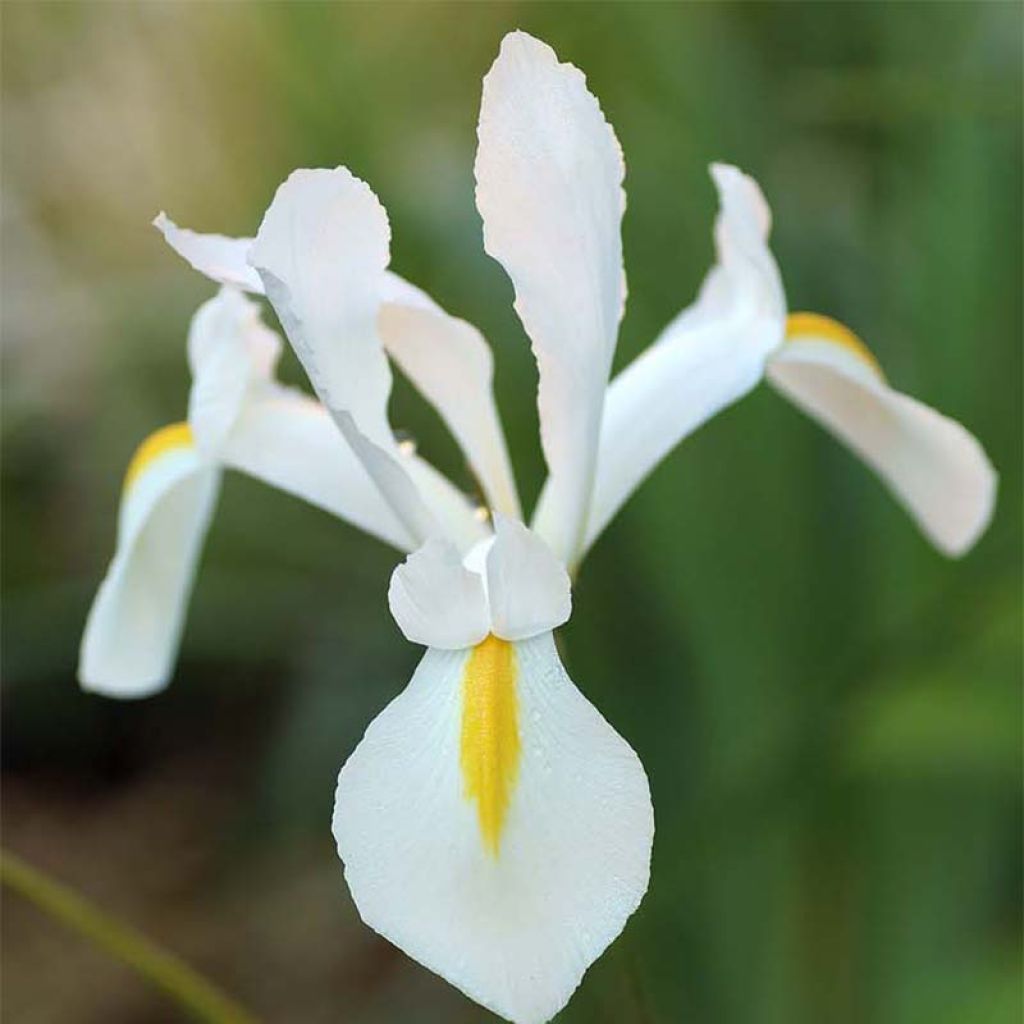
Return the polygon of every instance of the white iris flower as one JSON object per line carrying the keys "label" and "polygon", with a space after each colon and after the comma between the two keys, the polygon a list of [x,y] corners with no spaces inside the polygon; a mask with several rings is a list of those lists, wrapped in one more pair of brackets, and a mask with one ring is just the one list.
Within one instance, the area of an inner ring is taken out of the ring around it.
{"label": "white iris flower", "polygon": [[[657,462],[686,435],[765,376],[870,461],[942,550],[959,554],[979,535],[991,513],[995,477],[978,444],[962,428],[888,387],[869,354],[846,329],[820,316],[788,315],[778,271],[767,246],[769,212],[755,184],[732,167],[712,169],[723,203],[716,230],[718,258],[696,301],[610,387],[608,382],[626,291],[621,249],[624,164],[617,140],[581,73],[528,34],[508,35],[484,84],[475,171],[486,251],[506,269],[538,365],[541,438],[549,475],[530,530],[525,525],[492,392],[492,359],[481,334],[388,270],[390,231],[386,213],[369,187],[345,169],[296,171],[280,186],[254,240],[195,234],[160,216],[156,223],[174,249],[223,288],[195,317],[188,344],[194,383],[187,422],[164,429],[144,442],[127,473],[116,554],[87,623],[80,666],[83,686],[115,696],[143,696],[167,684],[195,566],[223,467],[240,469],[332,512],[410,555],[391,577],[389,607],[406,638],[428,648],[409,686],[373,721],[338,778],[333,829],[353,897],[366,923],[483,1005],[519,1024],[547,1021],[565,1005],[589,965],[619,933],[647,889],[654,824],[647,780],[638,757],[569,680],[559,658],[552,632],[570,617],[570,575],[606,524]],[[485,506],[479,507],[395,438],[386,413],[392,380],[389,358],[440,413],[479,481]],[[283,388],[272,377],[280,343],[241,291],[265,296],[275,309],[320,401]]]}

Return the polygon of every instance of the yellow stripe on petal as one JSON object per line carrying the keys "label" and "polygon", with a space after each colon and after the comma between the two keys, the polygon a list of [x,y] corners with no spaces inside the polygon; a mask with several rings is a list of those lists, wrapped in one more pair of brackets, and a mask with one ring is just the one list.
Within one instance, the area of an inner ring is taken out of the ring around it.
{"label": "yellow stripe on petal", "polygon": [[786,326],[786,341],[805,340],[822,340],[838,345],[855,356],[884,381],[884,374],[880,365],[865,343],[851,330],[839,322],[827,316],[809,312],[799,312],[788,315]]}
{"label": "yellow stripe on petal", "polygon": [[489,635],[472,649],[464,670],[461,739],[461,764],[465,796],[475,802],[483,844],[492,855],[497,856],[502,832],[518,772],[520,749],[516,684],[517,670],[515,650],[510,642]]}
{"label": "yellow stripe on petal", "polygon": [[145,470],[158,458],[169,451],[192,448],[194,444],[191,426],[186,422],[179,422],[161,428],[150,435],[139,445],[129,463],[125,476],[123,488],[126,492]]}

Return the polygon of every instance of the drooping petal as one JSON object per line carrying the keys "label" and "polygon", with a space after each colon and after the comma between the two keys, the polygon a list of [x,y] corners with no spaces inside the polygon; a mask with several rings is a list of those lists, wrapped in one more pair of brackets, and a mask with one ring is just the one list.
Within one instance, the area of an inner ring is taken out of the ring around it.
{"label": "drooping petal", "polygon": [[332,170],[298,170],[279,187],[248,256],[263,280],[268,295],[315,390],[407,531],[419,542],[441,531],[400,462],[386,412],[392,377],[377,331],[377,318],[389,252],[390,229],[384,209],[368,186],[343,167]]}
{"label": "drooping petal", "polygon": [[588,967],[621,931],[647,889],[654,819],[646,776],[635,753],[573,685],[560,663],[550,633],[514,645],[490,637],[471,652],[428,650],[408,687],[374,721],[339,775],[333,828],[348,884],[364,922],[487,1008],[518,1024],[542,1024],[563,1008]]}
{"label": "drooping petal", "polygon": [[[674,319],[658,338],[610,383],[605,403],[593,496],[581,558],[629,497],[666,455],[705,422],[750,391],[762,379],[766,359],[782,340],[786,305],[778,270],[767,244],[771,213],[755,181],[732,166],[713,164],[712,173],[721,204],[714,228],[718,261],[705,278],[697,300]],[[533,526],[546,536],[554,514],[551,480],[542,491]]]}
{"label": "drooping petal", "polygon": [[393,616],[406,638],[412,642],[440,649],[462,649],[474,646],[486,637],[490,627],[487,602],[481,577],[463,566],[461,553],[450,543],[439,539],[432,539],[408,557],[392,574],[388,595],[389,606]]}
{"label": "drooping petal", "polygon": [[379,324],[382,340],[389,354],[414,385],[439,413],[459,445],[478,478],[489,505],[506,514],[521,517],[520,507],[504,436],[493,395],[493,360],[490,350],[479,331],[467,322],[450,316],[438,307],[407,304],[387,303],[381,309]]}
{"label": "drooping petal", "polygon": [[119,520],[117,550],[90,610],[82,641],[78,673],[82,688],[114,697],[145,697],[162,689],[171,678],[196,566],[218,492],[219,472],[197,454],[187,423],[168,426],[150,436],[137,450],[126,475]]}
{"label": "drooping petal", "polygon": [[168,244],[196,270],[220,284],[233,286],[257,294],[264,294],[263,284],[257,272],[248,263],[248,252],[254,242],[253,238],[235,238],[218,234],[202,233],[179,227],[161,211],[152,223],[163,235]]}
{"label": "drooping petal", "polygon": [[582,541],[593,479],[603,400],[625,298],[620,229],[624,206],[622,154],[617,141],[582,73],[570,64],[560,64],[550,47],[520,31],[505,36],[497,59],[484,80],[476,164],[477,204],[483,220],[485,250],[504,267],[515,287],[515,308],[530,338],[539,369],[538,401],[543,449],[551,477],[551,513],[544,534],[558,558],[570,562]]}
{"label": "drooping petal", "polygon": [[986,528],[993,511],[998,477],[978,441],[961,425],[920,402],[891,388],[865,345],[848,329],[829,318],[800,312],[789,317],[788,340],[771,359],[767,375],[774,386],[860,456],[878,474],[932,542],[949,557],[965,554]]}
{"label": "drooping petal", "polygon": [[515,641],[553,630],[568,620],[571,613],[570,580],[565,569],[541,537],[516,520],[497,514],[495,518],[495,539],[486,556],[487,591],[493,632],[502,639]]}
{"label": "drooping petal", "polygon": [[189,399],[189,420],[197,448],[208,457],[216,457],[252,391],[270,380],[281,352],[281,341],[278,335],[262,323],[258,306],[233,288],[224,287],[217,296],[202,305],[193,318],[188,335],[188,355],[193,378]]}

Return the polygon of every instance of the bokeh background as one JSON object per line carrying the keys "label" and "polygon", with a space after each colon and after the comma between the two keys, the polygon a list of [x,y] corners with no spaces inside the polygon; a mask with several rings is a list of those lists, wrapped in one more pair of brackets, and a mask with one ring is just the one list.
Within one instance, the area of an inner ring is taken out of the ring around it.
{"label": "bokeh background", "polygon": [[[501,269],[483,254],[471,179],[480,81],[507,29],[525,27],[585,70],[627,152],[629,205],[624,230],[630,293],[616,365],[624,365],[693,295],[711,256],[711,159],[733,160],[759,177],[776,210],[775,246],[793,307],[824,311],[852,325],[874,348],[895,384],[960,419],[980,436],[1003,477],[996,520],[975,551],[958,563],[934,553],[863,465],[765,387],[719,417],[668,459],[607,532],[582,573],[563,647],[574,679],[641,755],[651,779],[658,824],[651,889],[626,931],[589,973],[561,1021],[720,1024],[1009,1024],[1020,1019],[1021,787],[1021,9],[1018,3],[447,5],[8,3],[3,4],[3,844],[187,960],[266,1022],[475,1022],[493,1018],[360,925],[334,853],[328,825],[336,772],[371,718],[409,679],[419,652],[399,636],[383,601],[395,554],[321,513],[237,476],[229,477],[206,549],[175,682],[162,697],[125,706],[79,692],[74,674],[81,623],[112,551],[120,477],[138,440],[184,413],[189,380],[183,349],[190,313],[214,290],[166,248],[148,222],[162,207],[186,226],[250,234],[277,185],[293,167],[346,164],[373,183],[392,215],[394,266],[486,332],[497,355],[497,390],[523,492],[531,500],[542,480],[531,358]],[[5,893],[3,1019],[16,1024],[176,1021],[181,1011],[135,975],[18,896]],[[392,418],[458,479],[465,474],[434,416],[399,382]],[[284,377],[303,379],[289,353]]]}

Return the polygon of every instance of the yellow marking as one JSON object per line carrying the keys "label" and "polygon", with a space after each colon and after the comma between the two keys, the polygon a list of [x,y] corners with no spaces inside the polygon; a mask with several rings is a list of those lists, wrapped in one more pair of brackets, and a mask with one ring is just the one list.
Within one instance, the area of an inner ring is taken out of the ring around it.
{"label": "yellow marking", "polygon": [[482,841],[493,857],[498,855],[501,835],[518,771],[520,751],[516,686],[517,666],[513,644],[489,634],[470,654],[464,670],[460,758],[465,796],[475,801]]}
{"label": "yellow marking", "polygon": [[123,488],[126,492],[137,479],[154,460],[170,450],[193,447],[193,437],[190,425],[186,422],[179,422],[164,427],[149,435],[137,448],[128,466],[125,476]]}
{"label": "yellow marking", "polygon": [[822,339],[840,346],[858,358],[880,377],[884,378],[884,374],[880,365],[869,349],[857,335],[844,325],[829,317],[809,312],[799,312],[788,315],[786,327],[786,336],[789,341],[805,338],[809,340]]}

